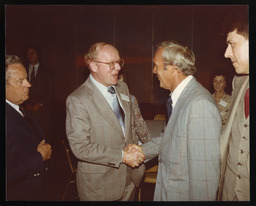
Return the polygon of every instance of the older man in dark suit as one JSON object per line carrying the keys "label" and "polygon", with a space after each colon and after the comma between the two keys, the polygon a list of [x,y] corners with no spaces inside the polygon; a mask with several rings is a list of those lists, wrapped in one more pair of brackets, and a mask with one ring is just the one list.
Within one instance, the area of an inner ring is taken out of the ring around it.
{"label": "older man in dark suit", "polygon": [[45,142],[45,138],[43,133],[35,119],[28,113],[23,110],[19,105],[21,104],[29,98],[29,90],[30,84],[27,80],[27,75],[26,70],[17,56],[7,55],[6,58],[6,148],[7,182],[7,200],[26,200],[30,201],[41,200],[46,200],[47,172],[47,167],[46,160],[50,159],[52,151],[50,145]]}

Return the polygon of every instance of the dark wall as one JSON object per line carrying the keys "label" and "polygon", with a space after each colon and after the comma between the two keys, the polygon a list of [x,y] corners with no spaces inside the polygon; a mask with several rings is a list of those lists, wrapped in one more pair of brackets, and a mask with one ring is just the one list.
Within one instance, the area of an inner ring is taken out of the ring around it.
{"label": "dark wall", "polygon": [[228,71],[230,80],[229,84],[228,93],[231,89],[230,83],[235,72],[230,62],[224,58],[224,53],[226,46],[226,38],[220,35],[221,24],[226,16],[233,12],[238,12],[242,9],[247,9],[247,6],[174,6],[170,5],[166,6],[161,5],[157,6],[150,5],[144,6],[100,6],[84,5],[64,6],[58,5],[54,6],[46,5],[6,5],[6,53],[11,54],[15,54],[25,59],[25,47],[30,44],[35,44],[41,47],[42,57],[42,61],[50,67],[53,72],[55,83],[55,101],[65,101],[67,95],[79,86],[88,77],[89,71],[84,65],[83,57],[85,52],[89,49],[90,45],[99,41],[105,41],[115,45],[119,49],[121,57],[125,59],[125,66],[124,70],[127,75],[127,82],[131,91],[137,98],[140,103],[152,103],[160,105],[165,102],[169,92],[159,87],[159,82],[152,73],[152,59],[156,45],[161,42],[167,40],[173,40],[180,41],[192,48],[196,56],[197,72],[195,76],[207,89],[211,90],[211,73],[218,68],[222,68]]}

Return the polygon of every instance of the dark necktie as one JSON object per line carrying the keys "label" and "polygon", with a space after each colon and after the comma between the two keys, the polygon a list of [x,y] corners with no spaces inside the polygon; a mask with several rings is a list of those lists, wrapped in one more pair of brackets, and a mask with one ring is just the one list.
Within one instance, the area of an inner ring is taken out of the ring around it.
{"label": "dark necktie", "polygon": [[33,67],[30,78],[30,82],[32,85],[35,79],[35,67],[33,65]]}
{"label": "dark necktie", "polygon": [[248,88],[245,94],[244,100],[245,104],[244,109],[245,107],[245,118],[247,118],[249,114],[249,88]]}
{"label": "dark necktie", "polygon": [[32,130],[38,134],[38,130],[36,129],[34,124],[32,120],[29,116],[29,114],[28,116],[25,110],[22,106],[19,106],[19,110],[22,112],[23,116],[26,121],[30,126]]}
{"label": "dark necktie", "polygon": [[[119,121],[120,125],[124,127],[124,113],[121,107],[117,98],[117,95],[114,96],[113,105],[113,109],[116,116]],[[108,92],[112,94],[115,94],[116,93],[114,87],[113,88],[112,86],[108,88]]]}
{"label": "dark necktie", "polygon": [[167,122],[168,122],[170,117],[172,113],[172,101],[171,94],[168,99],[166,104],[167,112]]}

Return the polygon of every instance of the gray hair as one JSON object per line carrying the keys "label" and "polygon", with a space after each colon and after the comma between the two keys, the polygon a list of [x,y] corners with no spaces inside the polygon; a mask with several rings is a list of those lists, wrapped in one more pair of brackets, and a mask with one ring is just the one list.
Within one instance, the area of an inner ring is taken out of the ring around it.
{"label": "gray hair", "polygon": [[173,41],[165,41],[160,44],[159,43],[158,49],[163,48],[164,48],[162,55],[164,65],[164,69],[167,65],[174,65],[178,67],[185,76],[192,75],[194,74],[196,70],[195,63],[195,57],[193,51],[188,48],[188,47],[181,44],[177,42]]}
{"label": "gray hair", "polygon": [[9,70],[9,66],[13,64],[22,64],[22,62],[20,58],[15,55],[6,55],[5,58],[5,65],[6,71],[5,69],[6,75],[6,82],[8,81],[11,75],[10,71]]}
{"label": "gray hair", "polygon": [[106,45],[108,44],[104,42],[96,42],[98,43],[94,43],[90,48],[89,51],[85,54],[84,58],[86,66],[89,68],[89,66],[90,62],[96,59],[97,55],[99,50],[101,49]]}

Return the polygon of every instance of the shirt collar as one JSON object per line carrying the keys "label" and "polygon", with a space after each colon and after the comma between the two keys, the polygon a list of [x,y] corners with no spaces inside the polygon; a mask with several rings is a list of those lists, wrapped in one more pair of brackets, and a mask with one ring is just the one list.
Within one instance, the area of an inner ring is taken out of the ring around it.
{"label": "shirt collar", "polygon": [[[108,89],[108,87],[107,87],[95,80],[93,76],[90,74],[89,76],[90,78],[94,84],[99,90],[103,95],[105,97],[109,94]],[[116,87],[114,86],[113,86],[114,88]]]}
{"label": "shirt collar", "polygon": [[175,105],[178,100],[179,97],[182,92],[187,85],[193,77],[194,76],[190,75],[184,79],[175,89],[170,95],[172,96],[172,107],[174,108]]}
{"label": "shirt collar", "polygon": [[34,66],[36,71],[37,70],[39,66],[39,61],[37,64],[33,66],[34,65],[30,64],[29,67],[32,69]]}
{"label": "shirt collar", "polygon": [[17,105],[13,103],[6,99],[6,102],[11,106],[18,112],[22,115],[21,111],[19,109],[19,105]]}

